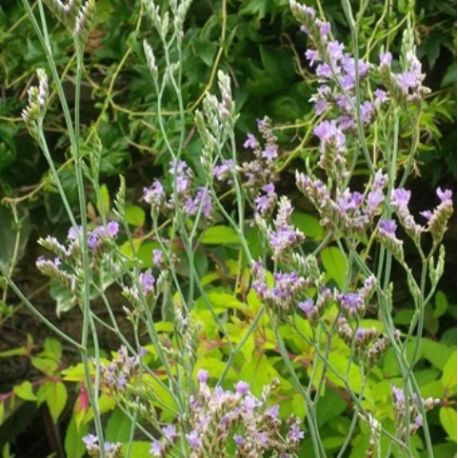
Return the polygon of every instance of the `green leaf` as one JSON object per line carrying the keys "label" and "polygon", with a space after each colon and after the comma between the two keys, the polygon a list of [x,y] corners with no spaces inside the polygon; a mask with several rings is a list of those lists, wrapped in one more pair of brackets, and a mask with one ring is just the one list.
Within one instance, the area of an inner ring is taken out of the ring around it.
{"label": "green leaf", "polygon": [[25,381],[18,385],[13,388],[14,393],[20,398],[29,401],[35,401],[38,399],[37,398],[33,391],[33,387],[31,383],[29,381]]}
{"label": "green leaf", "polygon": [[448,390],[452,390],[457,384],[457,351],[455,350],[449,357],[443,369],[443,373],[441,378],[441,382],[444,388]]}
{"label": "green leaf", "polygon": [[222,225],[218,225],[209,228],[204,231],[201,237],[200,242],[206,245],[217,245],[238,244],[240,243],[240,239],[236,231],[230,227]]}
{"label": "green leaf", "polygon": [[151,455],[149,451],[151,447],[151,443],[142,441],[135,441],[130,444],[124,444],[122,447],[122,456],[127,456],[128,450],[130,445],[130,456],[136,458],[151,458]]}
{"label": "green leaf", "polygon": [[457,414],[456,410],[450,407],[441,407],[439,414],[440,421],[449,438],[456,442],[457,442]]}
{"label": "green leaf", "polygon": [[58,368],[59,363],[54,359],[43,357],[38,356],[36,357],[31,358],[31,362],[33,366],[42,372],[48,375],[53,375],[56,371]]}
{"label": "green leaf", "polygon": [[432,364],[436,367],[442,370],[447,362],[451,349],[445,345],[427,338],[423,338],[421,342],[421,346],[423,351],[423,356]]}
{"label": "green leaf", "polygon": [[110,210],[110,198],[109,191],[106,185],[102,184],[99,189],[100,204],[101,208],[99,208],[99,211],[106,217],[108,217]]}
{"label": "green leaf", "polygon": [[65,407],[67,400],[67,391],[65,385],[61,382],[47,382],[43,387],[45,399],[51,415],[51,416],[56,425],[60,415]]}
{"label": "green leaf", "polygon": [[0,353],[0,358],[8,358],[14,356],[23,356],[27,355],[28,351],[26,347],[22,346],[23,347],[19,347],[1,352]]}
{"label": "green leaf", "polygon": [[145,214],[144,210],[140,207],[138,206],[132,205],[126,207],[125,212],[126,221],[129,223],[127,224],[138,227],[144,226],[143,225],[145,221]]}
{"label": "green leaf", "polygon": [[53,338],[47,338],[45,339],[44,346],[44,351],[46,355],[47,356],[55,360],[56,361],[60,361],[62,354],[62,348],[61,343],[57,340]]}
{"label": "green leaf", "polygon": [[321,260],[329,278],[333,279],[342,291],[345,287],[346,278],[348,270],[348,264],[347,260],[340,250],[336,247],[328,247],[323,249],[321,255]]}
{"label": "green leaf", "polygon": [[322,226],[319,224],[319,220],[314,216],[304,213],[298,212],[294,212],[292,216],[292,221],[294,225],[303,232],[305,236],[309,237],[317,241],[322,240],[324,233]]}
{"label": "green leaf", "polygon": [[129,439],[131,427],[131,421],[120,409],[115,409],[111,415],[107,423],[106,430],[106,440],[112,442],[127,442]]}
{"label": "green leaf", "polygon": [[446,296],[442,291],[438,291],[435,295],[435,308],[433,314],[433,318],[438,318],[445,314],[448,308],[448,301]]}
{"label": "green leaf", "polygon": [[82,458],[85,454],[86,450],[82,439],[88,432],[88,424],[83,424],[78,427],[75,417],[72,417],[66,432],[64,446],[67,458]]}

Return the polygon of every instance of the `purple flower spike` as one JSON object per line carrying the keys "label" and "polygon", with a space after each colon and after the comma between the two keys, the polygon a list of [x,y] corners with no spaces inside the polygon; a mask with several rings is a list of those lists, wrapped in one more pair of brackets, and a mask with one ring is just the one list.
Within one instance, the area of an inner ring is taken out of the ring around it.
{"label": "purple flower spike", "polygon": [[112,238],[116,237],[119,231],[119,226],[118,222],[114,221],[109,221],[106,228],[106,233],[108,236],[108,237]]}
{"label": "purple flower spike", "polygon": [[162,432],[164,436],[166,439],[167,440],[171,442],[172,441],[177,437],[176,427],[173,425],[168,425],[162,428]]}
{"label": "purple flower spike", "polygon": [[258,146],[259,145],[257,140],[255,136],[253,134],[249,133],[248,133],[247,137],[243,145],[245,149],[256,149]]}
{"label": "purple flower spike", "polygon": [[144,294],[148,294],[152,292],[154,288],[155,283],[155,279],[150,270],[147,270],[139,275],[139,281],[141,286],[144,293]]}
{"label": "purple flower spike", "polygon": [[380,66],[383,67],[391,67],[392,61],[392,54],[389,52],[381,52],[379,56],[380,62]]}
{"label": "purple flower spike", "polygon": [[388,97],[387,92],[381,89],[376,89],[374,92],[374,94],[375,98],[378,103],[382,104],[388,101]]}
{"label": "purple flower spike", "polygon": [[201,369],[198,371],[197,378],[198,382],[201,384],[205,384],[208,382],[209,376],[208,372],[205,370]]}
{"label": "purple flower spike", "polygon": [[388,236],[394,236],[397,228],[397,225],[395,221],[391,219],[381,219],[379,223],[379,230],[381,234]]}
{"label": "purple flower spike", "polygon": [[312,299],[308,299],[304,301],[300,301],[298,304],[298,308],[304,312],[307,316],[309,316],[313,313],[315,309],[315,305]]}
{"label": "purple flower spike", "polygon": [[297,423],[293,423],[289,431],[288,436],[289,440],[290,440],[295,443],[299,442],[300,440],[304,438],[304,432],[298,427]]}
{"label": "purple flower spike", "polygon": [[239,395],[243,396],[249,393],[249,384],[243,381],[239,381],[236,385],[236,391]]}
{"label": "purple flower spike", "polygon": [[437,196],[438,196],[441,201],[441,202],[445,202],[451,200],[453,195],[451,190],[448,189],[442,190],[439,186],[436,191]]}
{"label": "purple flower spike", "polygon": [[235,444],[239,447],[244,445],[245,441],[245,440],[241,435],[237,434],[235,435],[234,436],[234,440]]}
{"label": "purple flower spike", "polygon": [[196,448],[200,447],[201,441],[197,432],[197,431],[194,430],[189,433],[186,436],[188,443],[192,448]]}
{"label": "purple flower spike", "polygon": [[262,157],[263,157],[268,160],[266,161],[271,161],[276,158],[278,157],[278,146],[275,144],[267,144],[265,148],[262,152]]}
{"label": "purple flower spike", "polygon": [[155,441],[151,443],[151,446],[149,451],[152,456],[157,457],[162,457],[163,455],[163,447],[161,443],[157,440],[155,440]]}
{"label": "purple flower spike", "polygon": [[392,195],[392,204],[396,207],[402,208],[403,207],[407,207],[411,197],[411,193],[410,191],[403,188],[398,188],[393,190]]}

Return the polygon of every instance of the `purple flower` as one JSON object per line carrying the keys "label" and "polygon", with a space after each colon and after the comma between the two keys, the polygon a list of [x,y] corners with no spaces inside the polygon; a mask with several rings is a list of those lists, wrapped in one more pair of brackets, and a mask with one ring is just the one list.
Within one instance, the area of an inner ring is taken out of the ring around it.
{"label": "purple flower", "polygon": [[239,395],[243,396],[249,393],[249,384],[243,381],[239,381],[236,385],[236,391]]}
{"label": "purple flower", "polygon": [[407,207],[411,197],[411,193],[410,191],[403,188],[398,188],[393,190],[392,195],[392,204],[396,207],[400,208]]}
{"label": "purple flower", "polygon": [[197,378],[198,382],[201,384],[205,384],[208,382],[209,376],[208,372],[205,370],[201,369],[198,371]]}
{"label": "purple flower", "polygon": [[380,233],[387,236],[394,236],[397,228],[397,225],[395,221],[391,219],[381,219],[379,222],[379,227],[378,225],[379,231]]}
{"label": "purple flower", "polygon": [[323,99],[319,99],[317,100],[316,101],[314,106],[315,112],[315,113],[319,116],[324,113],[328,109],[329,105],[327,101]]}
{"label": "purple flower", "polygon": [[273,406],[266,410],[265,414],[271,418],[275,420],[279,418],[279,405],[277,404],[273,405]]}
{"label": "purple flower", "polygon": [[234,440],[235,444],[239,447],[244,445],[245,444],[245,440],[241,435],[237,434],[235,435],[234,436]]}
{"label": "purple flower", "polygon": [[256,138],[253,134],[249,133],[248,133],[247,137],[243,145],[245,149],[255,149],[257,148],[259,144]]}
{"label": "purple flower", "polygon": [[161,267],[162,264],[164,259],[163,258],[163,254],[161,250],[159,249],[154,249],[152,253],[152,257],[153,263],[156,267]]}
{"label": "purple flower", "polygon": [[422,427],[423,423],[423,419],[422,414],[421,416],[420,414],[415,417],[415,424],[416,428],[418,428]]}
{"label": "purple flower", "polygon": [[114,221],[109,221],[106,227],[106,234],[108,237],[113,238],[118,234],[119,230],[119,226],[118,222]]}
{"label": "purple flower", "polygon": [[317,20],[316,23],[320,32],[320,33],[323,38],[327,38],[331,31],[331,26],[329,22],[324,22],[320,20]]}
{"label": "purple flower", "polygon": [[361,119],[364,124],[368,124],[371,120],[375,111],[375,107],[373,103],[369,101],[366,101],[361,104],[360,109],[360,113]]}
{"label": "purple flower", "polygon": [[339,209],[342,213],[346,213],[353,210],[357,209],[361,204],[363,200],[363,195],[358,192],[350,192],[347,188],[341,197],[338,198],[337,202]]}
{"label": "purple flower", "polygon": [[155,283],[155,279],[151,272],[151,270],[147,270],[139,275],[139,280],[143,293],[147,295],[153,291]]}
{"label": "purple flower", "polygon": [[332,68],[327,63],[323,63],[318,65],[315,72],[317,76],[327,78],[331,78],[332,76]]}
{"label": "purple flower", "polygon": [[403,390],[395,386],[392,386],[392,393],[395,401],[398,406],[400,406],[404,404],[405,400],[405,395]]}
{"label": "purple flower", "polygon": [[392,54],[389,52],[381,52],[379,56],[380,66],[383,67],[391,67],[392,61]]}
{"label": "purple flower", "polygon": [[197,431],[194,430],[187,434],[186,433],[186,437],[189,445],[193,448],[199,448],[201,443],[201,440]]}
{"label": "purple flower", "polygon": [[346,141],[345,136],[337,125],[336,121],[328,121],[326,120],[317,125],[314,130],[314,134],[319,138],[321,143],[320,147],[322,152],[324,151],[331,145],[338,151],[344,150]]}
{"label": "purple flower", "polygon": [[320,56],[318,51],[313,49],[307,49],[305,53],[305,56],[307,60],[309,60],[310,65],[314,65],[315,62],[321,60]]}
{"label": "purple flower", "polygon": [[374,190],[376,191],[372,191],[368,193],[367,198],[367,209],[368,213],[372,214],[378,211],[380,205],[384,200],[384,196],[383,192],[379,189]]}
{"label": "purple flower", "polygon": [[364,301],[362,296],[358,293],[342,293],[344,294],[339,294],[338,298],[340,307],[348,313],[352,315],[358,313],[364,306]]}
{"label": "purple flower", "polygon": [[82,227],[80,226],[76,226],[78,227],[70,227],[68,231],[67,239],[71,241],[76,241],[81,236],[82,232]]}
{"label": "purple flower", "polygon": [[181,160],[171,160],[170,163],[170,167],[169,171],[174,178],[175,176],[175,181],[176,189],[177,193],[182,194],[187,192],[191,183],[190,179],[192,175],[191,171],[185,162]]}
{"label": "purple flower", "polygon": [[376,99],[376,103],[377,102],[381,104],[385,103],[388,99],[387,92],[381,89],[377,89],[374,91],[374,95]]}
{"label": "purple flower", "polygon": [[98,235],[96,231],[92,231],[88,233],[87,243],[89,248],[93,250],[94,250],[99,247],[100,243],[101,243]]}
{"label": "purple flower", "polygon": [[165,197],[165,193],[162,185],[159,180],[154,180],[150,187],[143,188],[143,193],[142,200],[151,205],[159,206]]}
{"label": "purple flower", "polygon": [[223,160],[221,164],[220,165],[216,165],[213,169],[213,175],[218,181],[222,181],[230,175],[230,172],[236,168],[236,164],[233,160],[229,159],[230,160]]}
{"label": "purple flower", "polygon": [[442,203],[451,200],[453,194],[451,190],[448,189],[442,190],[439,186],[436,191],[436,193],[438,197]]}
{"label": "purple flower", "polygon": [[151,444],[150,450],[149,451],[152,456],[157,457],[162,457],[163,455],[163,447],[159,440],[154,440]]}
{"label": "purple flower", "polygon": [[304,312],[307,316],[307,317],[311,315],[315,310],[315,305],[313,300],[311,299],[306,299],[308,300],[298,302],[298,308]]}
{"label": "purple flower", "polygon": [[117,385],[118,389],[122,390],[126,387],[127,383],[127,379],[124,374],[120,374],[117,380]]}
{"label": "purple flower", "polygon": [[298,427],[297,423],[293,423],[288,433],[288,439],[294,443],[298,443],[300,440],[304,438],[304,432]]}
{"label": "purple flower", "polygon": [[186,214],[191,216],[196,214],[201,207],[201,212],[205,218],[209,218],[213,210],[213,207],[210,193],[206,187],[199,187],[196,194],[194,198],[188,198],[185,203],[184,209]]}
{"label": "purple flower", "polygon": [[277,144],[269,143],[262,152],[262,157],[263,157],[268,160],[266,161],[271,161],[277,157],[278,157],[278,148]]}
{"label": "purple flower", "polygon": [[264,217],[271,212],[275,204],[277,199],[277,195],[275,191],[275,187],[272,183],[268,183],[261,188],[261,191],[265,193],[264,195],[260,194],[255,198],[256,211],[262,216]]}
{"label": "purple flower", "polygon": [[243,403],[244,406],[246,410],[251,411],[258,407],[259,403],[255,397],[251,396],[245,396]]}
{"label": "purple flower", "polygon": [[104,445],[104,449],[105,453],[110,453],[117,449],[119,445],[114,443],[109,442],[105,442]]}
{"label": "purple flower", "polygon": [[173,425],[168,425],[162,428],[162,432],[167,441],[168,441],[172,442],[177,436],[176,427]]}
{"label": "purple flower", "polygon": [[421,211],[420,214],[422,216],[427,220],[429,221],[432,217],[433,216],[433,212],[429,210],[424,210],[426,211]]}
{"label": "purple flower", "polygon": [[327,48],[328,53],[331,59],[334,61],[340,60],[343,56],[343,52],[344,46],[343,44],[337,41],[332,41],[328,43]]}
{"label": "purple flower", "polygon": [[98,442],[98,438],[97,436],[92,434],[85,435],[82,439],[87,448],[89,448],[97,446]]}

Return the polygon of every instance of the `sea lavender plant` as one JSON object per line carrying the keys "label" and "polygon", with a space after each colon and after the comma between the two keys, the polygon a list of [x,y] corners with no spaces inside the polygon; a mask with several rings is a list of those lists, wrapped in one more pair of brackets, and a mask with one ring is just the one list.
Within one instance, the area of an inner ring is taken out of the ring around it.
{"label": "sea lavender plant", "polygon": [[[29,102],[22,115],[48,161],[52,177],[66,208],[71,226],[64,243],[51,236],[38,241],[53,257],[37,259],[37,268],[68,294],[66,300],[58,302],[59,314],[78,306],[84,319],[80,345],[47,321],[48,326],[80,351],[96,433],[82,439],[90,456],[113,457],[121,455],[121,445],[105,442],[98,397],[109,394],[132,424],[130,444],[137,433],[151,441],[151,456],[217,456],[257,457],[267,454],[283,457],[298,455],[302,439],[307,439],[316,457],[328,456],[318,422],[320,400],[327,389],[337,387],[352,408],[352,421],[337,456],[343,457],[359,426],[371,428],[367,456],[381,455],[382,437],[389,443],[387,457],[392,447],[411,455],[411,435],[422,431],[428,457],[434,456],[425,412],[441,402],[437,398],[423,400],[413,371],[423,330],[425,311],[445,267],[442,240],[453,210],[452,191],[438,188],[439,206],[420,214],[427,221],[420,225],[408,207],[414,196],[405,186],[414,164],[416,137],[412,141],[402,175],[399,157],[400,110],[408,110],[419,120],[422,99],[428,92],[414,46],[411,26],[407,28],[396,67],[391,52],[382,48],[375,64],[359,57],[358,28],[348,0],[341,2],[353,36],[351,49],[333,38],[331,27],[314,9],[291,0],[290,7],[309,43],[304,62],[313,70],[319,85],[311,100],[319,120],[311,128],[317,145],[316,168],[309,159],[304,170],[296,171],[296,186],[315,209],[325,236],[320,244],[310,249],[310,241],[294,223],[292,199],[278,195],[279,163],[286,157],[272,122],[267,116],[257,121],[258,137],[251,133],[237,143],[234,127],[238,118],[228,73],[214,71],[219,97],[206,91],[193,119],[188,119],[183,96],[183,44],[188,0],[157,4],[151,0],[141,2],[157,38],[142,43],[155,94],[157,127],[168,166],[164,178],[144,188],[141,203],[150,209],[151,231],[141,237],[154,243],[149,266],[140,260],[126,216],[126,191],[123,177],[112,211],[103,208],[99,191],[97,159],[100,153],[95,133],[88,136],[95,149],[90,159],[82,155],[79,117],[83,54],[96,2],[48,0],[50,6],[72,35],[76,51],[74,119],[54,59],[42,3],[38,2],[39,23],[28,0],[22,0],[43,44],[52,80],[38,69],[38,87],[29,89]],[[49,151],[43,128],[50,84],[55,86],[63,110],[78,189],[79,215],[74,214]],[[198,257],[214,221],[227,225],[237,250],[237,260],[223,266],[216,276],[225,288],[224,304],[216,304],[207,286],[213,278],[202,279],[198,269]],[[280,378],[255,395],[243,379],[231,386],[243,368],[241,352],[265,338],[268,350],[276,354],[275,366]],[[386,415],[373,407],[369,389],[383,352],[391,350],[401,371],[402,388],[393,387],[394,410]],[[396,330],[392,316],[393,297],[392,268],[394,259],[404,272],[416,310],[406,333]],[[209,387],[210,375],[201,369],[196,382],[192,379],[203,344],[221,347],[217,354],[223,367],[215,367],[216,387]],[[306,404],[306,426],[295,416],[284,419],[280,407],[269,402],[277,390]],[[96,324],[112,332],[123,344],[110,362],[101,359]],[[108,288],[122,292],[124,313],[132,327],[133,340],[122,333],[108,297]],[[186,158],[187,138],[194,122],[201,141],[200,165]],[[338,252],[346,260],[344,273],[338,279],[326,270],[326,254]],[[163,107],[169,98],[175,99],[178,129],[175,136],[168,128]],[[251,314],[245,303],[258,306],[241,338],[234,345],[233,328],[240,327],[239,313]],[[421,263],[420,276],[407,264],[403,249],[408,242],[417,250]],[[97,195],[95,221],[88,222],[86,190],[89,182]],[[262,248],[255,256],[247,234],[255,224]],[[106,308],[108,319],[99,316],[91,306],[97,298]],[[221,305],[227,308],[228,296],[236,303],[237,313],[220,312]],[[234,281],[226,279],[224,269],[239,265]],[[363,156],[368,174],[354,179]],[[211,332],[197,319],[205,314],[211,317]],[[382,329],[363,322],[378,316]],[[378,131],[386,132],[387,139],[378,143]],[[142,342],[146,337],[150,350],[144,351]],[[335,358],[336,353],[343,353],[346,362]],[[93,344],[94,358],[87,356]],[[262,339],[256,334],[262,326]]]}

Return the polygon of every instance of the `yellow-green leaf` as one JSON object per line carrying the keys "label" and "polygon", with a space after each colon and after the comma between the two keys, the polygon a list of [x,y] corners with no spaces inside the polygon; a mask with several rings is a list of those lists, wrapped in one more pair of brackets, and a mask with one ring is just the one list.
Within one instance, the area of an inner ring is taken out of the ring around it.
{"label": "yellow-green leaf", "polygon": [[202,244],[211,245],[240,244],[240,239],[236,231],[230,227],[222,225],[218,225],[209,228],[205,230],[201,237],[200,241]]}
{"label": "yellow-green leaf", "polygon": [[65,407],[67,400],[67,391],[65,385],[61,382],[47,382],[44,386],[44,392],[46,403],[49,409],[52,419],[56,424],[60,415]]}
{"label": "yellow-green leaf", "polygon": [[145,214],[144,210],[140,207],[135,205],[131,205],[126,207],[125,212],[126,222],[127,220],[128,224],[134,226],[139,227],[143,226],[145,219]]}
{"label": "yellow-green leaf", "polygon": [[439,414],[440,421],[444,429],[448,435],[453,441],[457,442],[457,414],[456,410],[450,407],[441,407]]}
{"label": "yellow-green leaf", "polygon": [[25,381],[18,385],[13,388],[14,393],[20,398],[29,401],[35,401],[38,399],[37,398],[33,391],[33,387],[31,383],[29,381]]}

